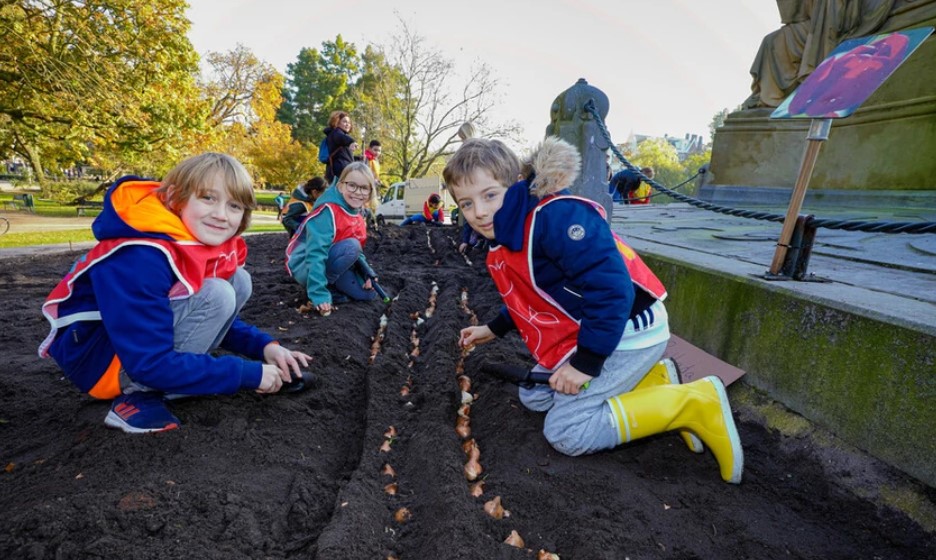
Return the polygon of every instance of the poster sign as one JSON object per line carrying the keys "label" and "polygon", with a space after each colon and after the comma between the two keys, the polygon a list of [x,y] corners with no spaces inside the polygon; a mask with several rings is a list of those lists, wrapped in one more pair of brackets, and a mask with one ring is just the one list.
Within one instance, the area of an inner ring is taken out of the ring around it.
{"label": "poster sign", "polygon": [[852,39],[842,42],[771,115],[771,118],[841,118],[850,116],[910,56],[933,31],[933,26]]}

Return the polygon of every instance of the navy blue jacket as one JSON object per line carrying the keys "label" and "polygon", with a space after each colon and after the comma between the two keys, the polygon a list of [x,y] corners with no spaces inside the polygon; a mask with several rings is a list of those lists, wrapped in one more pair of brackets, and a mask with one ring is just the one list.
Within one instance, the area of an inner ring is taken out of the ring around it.
{"label": "navy blue jacket", "polygon": [[329,162],[326,166],[325,177],[326,181],[331,181],[335,177],[339,177],[344,168],[348,165],[353,162],[353,154],[350,147],[355,141],[353,137],[346,133],[343,129],[337,127],[333,128],[329,127],[323,130],[326,136],[326,142],[329,152]]}
{"label": "navy blue jacket", "polygon": [[[594,377],[599,375],[605,359],[617,348],[635,303],[635,288],[608,224],[595,208],[583,202],[574,200],[559,200],[543,207],[538,213],[531,236],[533,275],[538,286],[543,290],[570,315],[580,322],[577,350],[570,363],[578,370]],[[508,189],[502,206],[494,216],[495,241],[510,251],[520,251],[524,242],[526,216],[539,204],[539,199],[529,193],[528,183],[524,179]],[[515,327],[505,306],[488,325],[496,335],[502,336]],[[585,237],[574,241],[568,233],[573,225],[582,226]],[[568,195],[570,191],[564,190],[555,194]]]}

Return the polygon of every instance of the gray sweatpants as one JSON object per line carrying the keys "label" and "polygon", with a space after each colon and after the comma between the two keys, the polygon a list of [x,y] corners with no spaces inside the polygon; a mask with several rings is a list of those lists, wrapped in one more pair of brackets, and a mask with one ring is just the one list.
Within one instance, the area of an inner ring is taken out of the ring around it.
{"label": "gray sweatpants", "polygon": [[[530,388],[521,387],[519,395],[524,406],[534,411],[547,411],[543,432],[548,442],[558,451],[567,455],[576,456],[614,447],[621,443],[616,427],[610,421],[610,408],[606,401],[610,398],[632,390],[656,362],[661,360],[667,344],[663,342],[646,348],[622,350],[617,350],[608,357],[599,376],[592,379],[587,389],[581,391],[576,395],[558,394],[546,384],[535,385]],[[537,365],[538,371],[550,371]]]}
{"label": "gray sweatpants", "polygon": [[[200,290],[188,298],[170,301],[170,306],[173,310],[174,344],[174,351],[203,354],[218,348],[236,317],[252,294],[252,278],[243,268],[238,268],[230,280],[215,278],[209,278],[204,281]],[[134,381],[122,369],[120,384],[124,393],[153,390]],[[179,398],[180,394],[170,394],[168,398]]]}

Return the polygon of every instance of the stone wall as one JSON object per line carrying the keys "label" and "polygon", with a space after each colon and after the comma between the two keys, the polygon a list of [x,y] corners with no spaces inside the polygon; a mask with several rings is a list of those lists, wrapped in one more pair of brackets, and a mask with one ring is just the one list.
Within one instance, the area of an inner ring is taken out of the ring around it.
{"label": "stone wall", "polygon": [[666,302],[674,333],[723,360],[745,370],[744,382],[760,389],[808,419],[826,427],[847,442],[936,487],[936,438],[932,437],[936,421],[936,334],[916,325],[885,322],[835,303],[792,294],[753,278],[737,277],[643,251],[641,255],[673,294]]}

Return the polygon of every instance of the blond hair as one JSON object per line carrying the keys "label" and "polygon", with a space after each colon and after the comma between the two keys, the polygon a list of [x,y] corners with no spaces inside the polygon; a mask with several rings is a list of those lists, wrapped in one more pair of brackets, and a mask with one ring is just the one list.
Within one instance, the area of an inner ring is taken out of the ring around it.
{"label": "blond hair", "polygon": [[447,163],[443,171],[443,181],[451,193],[454,185],[460,184],[467,179],[477,170],[483,170],[489,172],[494,179],[504,187],[508,187],[517,181],[520,171],[520,162],[515,153],[503,143],[497,140],[477,138],[468,138]]}
{"label": "blond hair", "polygon": [[178,164],[167,173],[156,192],[163,202],[172,212],[179,214],[193,195],[198,196],[206,191],[211,178],[220,175],[226,188],[228,195],[244,207],[244,212],[236,234],[240,234],[249,226],[252,212],[256,207],[256,201],[253,189],[253,182],[249,173],[238,160],[227,154],[208,152],[187,159]]}
{"label": "blond hair", "polygon": [[338,180],[338,184],[344,182],[346,177],[352,172],[356,171],[364,175],[370,187],[370,195],[368,202],[372,201],[376,195],[376,181],[370,168],[366,163],[357,161],[358,162],[353,162],[344,168]]}

